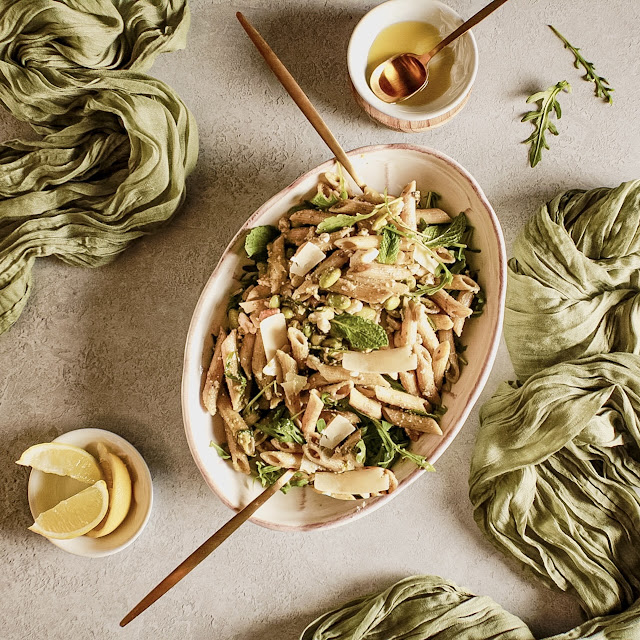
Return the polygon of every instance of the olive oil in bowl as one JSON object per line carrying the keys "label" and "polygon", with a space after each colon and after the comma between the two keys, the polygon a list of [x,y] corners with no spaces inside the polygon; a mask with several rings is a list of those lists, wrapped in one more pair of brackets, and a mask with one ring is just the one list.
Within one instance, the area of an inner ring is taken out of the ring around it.
{"label": "olive oil in bowl", "polygon": [[[366,78],[368,83],[374,69],[388,58],[401,53],[412,53],[420,55],[428,52],[439,43],[443,36],[439,33],[438,29],[429,23],[417,21],[407,21],[392,24],[381,31],[375,39],[368,53],[366,72]],[[451,85],[451,70],[455,60],[455,53],[452,47],[446,47],[428,65],[429,73],[428,84],[421,90],[401,103],[407,106],[425,106],[442,96]]]}

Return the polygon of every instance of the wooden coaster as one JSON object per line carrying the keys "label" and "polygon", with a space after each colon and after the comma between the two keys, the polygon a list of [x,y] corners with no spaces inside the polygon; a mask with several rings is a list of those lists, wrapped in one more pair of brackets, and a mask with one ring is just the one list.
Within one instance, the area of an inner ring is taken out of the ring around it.
{"label": "wooden coaster", "polygon": [[357,92],[351,83],[351,90],[356,101],[372,119],[386,127],[396,131],[411,133],[417,133],[432,129],[442,125],[451,120],[464,106],[469,98],[470,93],[469,91],[461,103],[451,110],[441,115],[431,119],[416,121],[403,120],[390,116],[379,111],[364,100]]}

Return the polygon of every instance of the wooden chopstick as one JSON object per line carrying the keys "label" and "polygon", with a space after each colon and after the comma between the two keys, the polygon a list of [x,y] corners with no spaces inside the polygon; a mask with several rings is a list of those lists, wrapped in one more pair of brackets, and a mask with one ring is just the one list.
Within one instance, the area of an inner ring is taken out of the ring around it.
{"label": "wooden chopstick", "polygon": [[166,577],[129,612],[120,622],[121,627],[125,626],[144,611],[169,590],[205,559],[245,522],[269,499],[291,479],[295,471],[287,470],[276,482],[265,490],[210,537]]}
{"label": "wooden chopstick", "polygon": [[252,41],[282,85],[341,164],[346,169],[360,189],[364,190],[366,185],[358,175],[349,159],[339,143],[299,85],[278,57],[259,33],[249,22],[241,12],[237,12],[236,17]]}

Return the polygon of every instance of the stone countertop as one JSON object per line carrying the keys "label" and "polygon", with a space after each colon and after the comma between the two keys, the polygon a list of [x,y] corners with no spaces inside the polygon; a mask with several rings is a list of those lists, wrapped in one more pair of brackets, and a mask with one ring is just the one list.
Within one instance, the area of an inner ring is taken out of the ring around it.
{"label": "stone countertop", "polygon": [[[468,469],[478,423],[478,406],[513,372],[503,344],[480,402],[455,441],[438,462],[437,473],[425,475],[385,507],[343,528],[307,533],[279,533],[248,524],[141,617],[122,630],[117,622],[145,594],[232,514],[207,488],[189,453],[182,426],[180,388],[183,349],[190,318],[201,289],[237,228],[258,206],[304,172],[332,156],[268,70],[234,18],[235,10],[242,10],[281,56],[346,149],[372,144],[409,141],[439,149],[460,162],[479,181],[503,225],[508,252],[519,229],[540,204],[565,188],[611,186],[640,175],[640,127],[636,103],[640,93],[639,33],[640,4],[621,0],[557,3],[550,0],[513,0],[475,30],[480,54],[479,72],[469,103],[452,122],[431,132],[411,135],[391,132],[369,120],[351,99],[344,60],[348,38],[359,18],[376,3],[363,0],[274,0],[267,2],[193,0],[188,49],[160,57],[151,72],[174,87],[193,111],[200,129],[200,160],[188,183],[189,195],[180,215],[165,229],[137,243],[110,266],[94,270],[69,267],[54,259],[37,261],[32,298],[18,323],[0,339],[0,533],[0,594],[0,636],[4,639],[198,639],[295,640],[310,620],[350,598],[383,588],[409,574],[434,573],[491,598],[525,620],[539,637],[569,629],[582,620],[576,603],[535,583],[479,535],[467,495]],[[27,471],[13,464],[25,448],[73,429],[90,426],[111,429],[131,441],[146,458],[154,480],[155,506],[149,523],[139,540],[122,552],[100,560],[70,556],[25,528],[32,522],[27,503]],[[564,78],[571,82],[574,92],[561,98],[564,114],[541,164],[531,170],[523,141],[532,127],[520,122],[527,96]],[[614,106],[598,100],[546,24],[556,25],[616,87]],[[28,129],[4,113],[0,117],[1,140],[25,134]],[[449,0],[452,7],[466,17],[480,8],[485,0]]]}

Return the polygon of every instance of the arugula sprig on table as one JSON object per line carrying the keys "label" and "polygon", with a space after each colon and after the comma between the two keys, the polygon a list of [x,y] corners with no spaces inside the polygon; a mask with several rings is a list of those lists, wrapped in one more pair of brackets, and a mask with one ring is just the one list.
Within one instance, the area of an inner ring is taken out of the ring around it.
{"label": "arugula sprig on table", "polygon": [[557,136],[559,132],[551,119],[554,113],[557,119],[561,119],[562,111],[557,98],[561,92],[571,92],[571,86],[567,81],[563,80],[543,91],[535,93],[526,99],[528,104],[539,102],[539,108],[528,112],[522,118],[521,122],[532,122],[535,128],[533,132],[523,143],[531,145],[529,152],[529,160],[531,167],[535,167],[541,160],[543,150],[549,148],[546,138],[547,132]]}
{"label": "arugula sprig on table", "polygon": [[564,44],[564,48],[570,50],[574,57],[574,65],[578,70],[581,66],[586,72],[584,79],[595,84],[595,95],[612,105],[613,103],[613,98],[611,94],[614,90],[606,79],[596,72],[594,64],[586,60],[582,55],[579,48],[575,47],[552,25],[548,25],[554,33]]}

